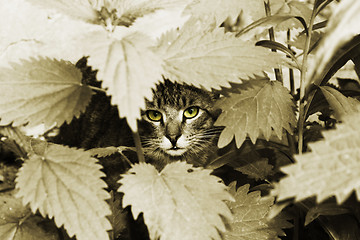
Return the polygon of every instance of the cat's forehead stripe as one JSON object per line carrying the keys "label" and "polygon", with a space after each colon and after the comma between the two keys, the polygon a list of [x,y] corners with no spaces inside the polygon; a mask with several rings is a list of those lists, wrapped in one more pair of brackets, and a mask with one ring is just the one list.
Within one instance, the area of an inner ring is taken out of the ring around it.
{"label": "cat's forehead stripe", "polygon": [[194,105],[198,105],[201,107],[207,107],[212,100],[209,94],[200,89],[184,84],[174,83],[166,79],[163,83],[158,84],[156,89],[153,91],[154,95],[152,105],[155,107],[161,108],[167,105],[175,107],[180,109],[186,107]]}

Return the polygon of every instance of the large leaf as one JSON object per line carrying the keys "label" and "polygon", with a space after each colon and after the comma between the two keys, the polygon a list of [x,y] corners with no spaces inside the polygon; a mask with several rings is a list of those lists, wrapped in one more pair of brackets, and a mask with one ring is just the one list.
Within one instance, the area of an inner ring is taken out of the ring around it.
{"label": "large leaf", "polygon": [[279,201],[288,198],[294,198],[297,202],[309,197],[316,196],[318,202],[335,195],[338,203],[342,203],[354,190],[359,198],[360,194],[360,162],[359,158],[360,154],[360,129],[359,131],[360,117],[359,113],[355,115],[344,117],[345,122],[337,125],[337,130],[323,131],[324,140],[309,144],[312,152],[295,156],[296,163],[280,168],[287,176],[281,180],[275,187],[273,194],[277,195]]}
{"label": "large leaf", "polygon": [[159,237],[165,240],[169,239],[173,240],[182,239],[221,239],[218,231],[225,231],[225,226],[220,215],[231,219],[231,214],[224,201],[232,199],[231,195],[226,191],[226,186],[220,182],[220,178],[210,175],[211,171],[200,168],[195,168],[184,162],[175,162],[168,165],[159,173],[154,166],[146,164],[140,164],[134,165],[127,174],[125,174],[119,182],[123,185],[118,189],[125,194],[123,198],[123,207],[130,205],[135,219],[142,211],[144,215],[144,220],[149,230],[151,239],[156,239]]}
{"label": "large leaf", "polygon": [[[326,74],[336,62],[339,51],[341,47],[345,46],[347,42],[360,33],[360,25],[358,24],[360,20],[360,16],[358,13],[360,9],[360,1],[344,0],[337,7],[329,21],[326,28],[326,34],[322,40],[320,46],[313,63],[309,69],[309,74],[307,74],[307,82],[308,88],[312,84],[318,85],[323,84],[324,73]],[[358,45],[359,39],[352,46]],[[342,63],[345,64],[348,59]],[[344,55],[343,51],[340,55]]]}
{"label": "large leaf", "polygon": [[[36,56],[46,56],[51,58],[64,59],[75,62],[83,56],[78,50],[81,43],[71,41],[82,36],[93,28],[103,28],[100,26],[89,24],[83,21],[79,21],[72,18],[65,17],[52,11],[45,11],[41,8],[34,6],[28,0],[12,0],[0,5],[0,13],[2,17],[0,20],[0,49],[1,53],[0,62],[0,66],[9,67],[11,62],[19,62],[20,59],[27,59]],[[42,1],[46,3],[49,1]]]}
{"label": "large leaf", "polygon": [[174,24],[178,26],[182,25],[186,18],[180,16],[183,10],[189,1],[190,0],[142,0],[138,1],[130,0],[114,0],[110,1],[106,0],[76,0],[71,2],[64,0],[51,0],[47,1],[35,0],[26,0],[33,4],[48,9],[52,9],[63,14],[71,17],[75,19],[79,19],[83,21],[99,25],[104,25],[108,30],[112,31],[117,26],[123,26],[128,27],[132,25],[140,19],[141,22],[148,21],[154,20],[159,17],[156,12],[162,12],[162,14],[170,12],[177,16],[172,19],[166,22],[162,21],[161,24],[164,25]]}
{"label": "large leaf", "polygon": [[81,84],[82,73],[70,62],[54,60],[46,58],[24,60],[19,64],[12,64],[12,69],[6,68],[0,69],[0,125],[6,125],[11,124],[17,126],[28,123],[30,127],[43,123],[48,127],[56,123],[58,127],[65,121],[69,123],[75,115],[77,118],[83,110],[84,111],[91,98],[92,90],[88,87]]}
{"label": "large leaf", "polygon": [[224,239],[229,240],[241,239],[242,240],[257,240],[280,239],[278,236],[284,236],[282,229],[291,227],[291,224],[288,222],[280,215],[270,220],[266,217],[274,202],[274,198],[268,197],[261,197],[260,191],[249,192],[249,184],[242,186],[236,190],[236,185],[234,182],[230,185],[231,187],[230,191],[234,196],[236,201],[228,204],[234,216],[234,220],[230,224],[231,231],[226,232]]}
{"label": "large leaf", "polygon": [[236,144],[239,148],[248,135],[254,144],[261,133],[267,141],[274,132],[280,140],[284,129],[292,133],[292,128],[296,123],[294,110],[295,106],[287,89],[278,82],[270,81],[252,81],[251,84],[252,87],[241,91],[241,93],[230,93],[229,96],[222,99],[217,104],[223,111],[215,123],[216,126],[226,126],[220,136],[218,143],[219,147],[227,146],[235,136]]}
{"label": "large leaf", "polygon": [[165,63],[164,68],[166,77],[173,80],[180,81],[197,86],[202,86],[210,90],[211,88],[220,89],[221,86],[230,87],[229,82],[234,82],[241,83],[241,79],[248,79],[256,75],[264,75],[263,71],[270,71],[274,68],[278,68],[281,64],[285,64],[286,60],[278,53],[271,52],[270,50],[262,47],[258,47],[251,43],[242,40],[229,33],[225,34],[222,29],[217,28],[213,30],[205,29],[194,20],[190,20],[180,31],[178,37],[171,42],[167,42],[161,45],[158,50],[163,56]]}
{"label": "large leaf", "polygon": [[98,22],[99,20],[99,16],[97,12],[91,5],[88,0],[75,0],[71,1],[63,0],[49,0],[45,1],[39,0],[26,0],[29,2],[34,5],[49,9],[54,9],[63,14],[65,14],[72,17],[76,19],[80,19],[87,22],[94,23]]}
{"label": "large leaf", "polygon": [[[127,1],[112,1],[92,0],[91,4],[99,16],[96,19],[96,24],[90,24],[93,20],[92,18],[93,10],[87,0],[78,0],[69,2],[62,0],[52,0],[46,1],[32,0],[12,0],[0,5],[0,13],[3,17],[0,20],[1,29],[0,30],[0,65],[4,66],[8,66],[8,62],[18,62],[20,58],[26,58],[39,55],[60,59],[64,59],[75,62],[88,53],[82,51],[82,46],[86,44],[87,40],[92,40],[83,37],[87,34],[94,31],[101,31],[104,36],[111,34],[118,33],[118,36],[124,36],[137,31],[150,36],[154,39],[160,37],[162,33],[173,28],[181,27],[188,17],[181,15],[182,9],[186,6],[186,1],[175,0],[139,1],[125,0]],[[112,26],[116,21],[125,21],[128,17],[132,27],[116,26]],[[100,9],[105,5],[111,10],[108,10],[109,16]],[[116,11],[112,11],[113,5],[120,5]],[[113,14],[119,14],[120,19],[116,18],[112,19]],[[38,4],[46,6],[44,8],[38,6]],[[91,13],[88,18],[88,12],[89,8]],[[151,11],[143,11],[150,8]],[[59,15],[57,12],[64,13]],[[90,22],[86,20],[90,18]]]}
{"label": "large leaf", "polygon": [[136,119],[140,119],[140,110],[145,108],[145,98],[152,99],[152,89],[158,81],[162,79],[161,75],[162,71],[162,60],[150,49],[151,39],[144,35],[137,33],[126,36],[120,40],[103,34],[103,32],[95,32],[85,37],[88,39],[85,48],[87,48],[90,56],[89,60],[89,64],[99,69],[98,78],[104,80],[103,86],[108,88],[108,93],[113,97],[111,99],[113,104],[117,105],[119,109],[120,117],[126,117],[130,126],[133,130],[137,130]]}
{"label": "large leaf", "polygon": [[101,178],[105,175],[100,170],[101,166],[95,162],[98,160],[91,158],[90,153],[78,149],[70,148],[63,146],[36,141],[32,145],[33,152],[29,154],[29,159],[24,163],[18,174],[16,181],[16,186],[18,190],[18,196],[23,198],[24,205],[29,203],[33,212],[39,211],[44,217],[54,218],[55,222],[58,227],[64,226],[70,236],[76,235],[77,239],[81,240],[96,239],[109,239],[107,231],[112,228],[106,216],[111,214],[109,207],[104,200],[111,197],[104,189],[106,185]]}
{"label": "large leaf", "polygon": [[[136,25],[138,21],[151,21],[151,18],[156,19],[157,17],[155,13],[158,11],[166,14],[168,14],[164,12],[172,12],[176,15],[180,15],[187,4],[191,0],[117,0],[113,1],[101,0],[90,0],[98,3],[93,4],[97,9],[101,10],[102,5],[106,7],[111,14],[113,11],[116,16],[115,23],[117,25],[131,26],[133,23]],[[178,16],[172,16],[179,21]],[[168,22],[174,21],[174,19],[168,19]],[[162,21],[161,25],[166,25],[167,23],[163,22]]]}
{"label": "large leaf", "polygon": [[27,207],[23,206],[21,201],[13,196],[13,192],[6,192],[0,194],[0,239],[5,240],[57,240],[59,239],[57,230],[54,226],[50,227],[50,225],[45,228],[45,225],[41,222],[47,221],[40,217],[32,215],[31,210]]}

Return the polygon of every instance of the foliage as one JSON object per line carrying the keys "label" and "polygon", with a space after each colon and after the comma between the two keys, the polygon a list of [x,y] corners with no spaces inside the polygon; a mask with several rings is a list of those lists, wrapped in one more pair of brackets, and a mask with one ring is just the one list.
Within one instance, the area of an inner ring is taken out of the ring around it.
{"label": "foliage", "polygon": [[277,217],[276,221],[270,220],[266,217],[274,201],[274,198],[268,197],[260,197],[260,191],[249,192],[249,184],[239,187],[236,191],[236,185],[234,181],[230,186],[231,187],[230,191],[234,196],[236,201],[228,204],[234,215],[239,216],[230,223],[231,231],[226,233],[224,239],[244,239],[248,240],[255,239],[259,240],[264,239],[280,239],[276,236],[285,235],[281,228],[287,228],[291,226],[282,216]]}
{"label": "foliage", "polygon": [[295,197],[295,200],[300,201],[311,196],[316,196],[319,203],[334,194],[340,204],[346,200],[354,189],[359,197],[358,174],[359,154],[358,127],[360,116],[357,114],[345,118],[343,123],[337,125],[337,129],[325,132],[323,132],[324,140],[309,144],[312,152],[295,156],[296,163],[282,168],[281,170],[288,175],[279,182],[274,191],[280,200],[291,197]]}
{"label": "foliage", "polygon": [[24,206],[23,205],[20,199],[15,198],[12,190],[11,192],[1,193],[0,198],[1,219],[0,222],[0,235],[1,239],[8,240],[17,240],[26,239],[33,240],[37,239],[42,240],[58,240],[59,238],[56,234],[56,230],[54,226],[50,226],[42,225],[43,219],[39,216],[31,216],[31,212],[29,208]]}
{"label": "foliage", "polygon": [[29,158],[23,165],[18,174],[16,181],[16,186],[19,190],[17,196],[23,198],[24,205],[29,204],[33,212],[39,211],[44,217],[54,218],[55,222],[58,227],[64,225],[70,236],[76,235],[78,239],[87,239],[91,238],[104,239],[109,238],[106,230],[110,230],[111,226],[105,216],[111,214],[108,206],[104,200],[109,198],[109,194],[103,189],[107,185],[99,178],[104,175],[98,170],[102,167],[96,163],[96,159],[90,157],[90,154],[81,150],[73,149],[63,146],[40,141],[36,141],[30,145],[33,151],[29,153]]}
{"label": "foliage", "polygon": [[[354,191],[359,196],[359,99],[360,94],[359,19],[360,2],[351,0],[332,1],[328,0],[291,1],[283,0],[205,0],[191,1],[169,0],[69,0],[13,0],[1,5],[0,14],[11,22],[1,24],[0,57],[0,190],[0,239],[138,239],[271,239],[298,239],[316,235],[318,239],[340,239],[347,232],[349,238],[356,239],[360,228],[359,199],[351,196]],[[215,125],[223,128],[218,140],[219,151],[207,166],[196,167],[181,161],[168,164],[159,172],[153,165],[143,163],[137,123],[147,99],[152,98],[152,89],[165,78],[202,88],[219,95],[216,107],[222,110]],[[72,124],[96,137],[81,119],[95,103],[102,109],[116,109],[116,118],[125,118],[133,133],[135,146],[96,145],[86,150],[63,145],[67,141],[54,143],[51,135],[63,126]],[[347,62],[352,62],[356,79],[334,77]],[[40,135],[41,140],[25,134],[26,130],[43,123],[44,131]],[[110,96],[113,108],[96,101],[99,94]],[[144,223],[146,227],[135,234],[129,229]],[[88,65],[81,67],[77,63],[85,61]]]}
{"label": "foliage", "polygon": [[[234,37],[234,34],[224,33],[222,29],[208,29],[194,20],[186,23],[178,34],[177,38],[165,42],[159,47],[159,51],[164,55],[165,62],[164,71],[165,69],[164,77],[197,86],[202,86],[210,90],[213,88],[218,89],[225,86],[228,87],[230,82],[238,82],[242,79],[246,80],[253,76],[255,73],[259,74],[263,71],[278,67],[282,64],[285,64],[285,60],[278,54],[267,51],[267,49],[254,46],[250,43],[246,42]],[[264,62],[263,59],[272,58],[272,62]],[[251,62],[248,61],[251,57]]]}
{"label": "foliage", "polygon": [[[131,169],[119,182],[123,185],[118,189],[125,194],[123,201],[124,206],[131,205],[134,217],[137,217],[142,211],[144,214],[145,222],[149,230],[151,240],[160,237],[163,239],[221,239],[220,235],[218,231],[225,232],[225,226],[220,215],[231,219],[231,213],[223,201],[232,199],[232,196],[226,191],[226,187],[221,183],[221,179],[214,176],[210,175],[211,171],[198,168],[193,168],[192,165],[182,162],[169,163],[160,173],[153,166],[145,164],[134,165]],[[213,212],[208,210],[213,208]]]}
{"label": "foliage", "polygon": [[7,125],[11,123],[14,126],[20,126],[28,123],[31,127],[43,123],[48,127],[56,123],[58,127],[65,121],[70,122],[74,116],[79,116],[85,109],[90,100],[92,93],[91,89],[81,83],[82,76],[80,70],[76,68],[73,64],[63,61],[59,61],[46,58],[24,60],[19,64],[12,64],[12,69],[0,69],[1,74],[0,79],[2,88],[0,102],[1,100],[0,125]]}
{"label": "foliage", "polygon": [[229,144],[232,140],[234,135],[238,148],[242,144],[248,135],[254,144],[261,133],[268,141],[270,136],[275,133],[278,138],[282,138],[283,128],[290,132],[295,125],[294,106],[289,93],[279,82],[262,81],[252,81],[251,88],[245,90],[238,93],[230,93],[230,95],[218,103],[223,110],[223,112],[215,124],[226,127],[222,133],[218,143],[220,148]]}

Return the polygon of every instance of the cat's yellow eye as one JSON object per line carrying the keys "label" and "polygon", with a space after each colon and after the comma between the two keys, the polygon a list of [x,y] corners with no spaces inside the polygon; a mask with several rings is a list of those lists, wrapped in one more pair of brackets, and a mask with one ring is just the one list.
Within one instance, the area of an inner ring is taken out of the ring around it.
{"label": "cat's yellow eye", "polygon": [[190,119],[195,117],[197,116],[199,112],[199,108],[197,107],[193,107],[195,106],[191,107],[190,107],[185,110],[183,114],[183,115],[186,119]]}
{"label": "cat's yellow eye", "polygon": [[162,113],[158,111],[154,110],[148,110],[146,113],[147,117],[152,121],[156,121],[157,122],[162,120]]}

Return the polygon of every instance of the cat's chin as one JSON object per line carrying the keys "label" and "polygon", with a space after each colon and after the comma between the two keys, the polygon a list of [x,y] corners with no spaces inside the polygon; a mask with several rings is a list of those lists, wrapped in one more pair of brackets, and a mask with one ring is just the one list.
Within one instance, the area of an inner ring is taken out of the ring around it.
{"label": "cat's chin", "polygon": [[165,150],[165,153],[169,155],[170,156],[175,157],[179,157],[183,155],[183,154],[188,150],[179,148],[177,149],[169,149]]}

